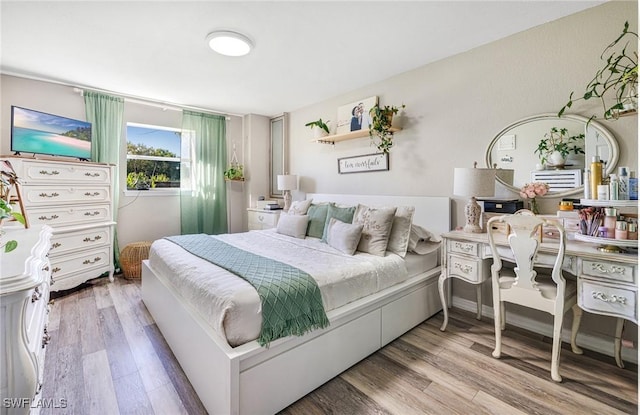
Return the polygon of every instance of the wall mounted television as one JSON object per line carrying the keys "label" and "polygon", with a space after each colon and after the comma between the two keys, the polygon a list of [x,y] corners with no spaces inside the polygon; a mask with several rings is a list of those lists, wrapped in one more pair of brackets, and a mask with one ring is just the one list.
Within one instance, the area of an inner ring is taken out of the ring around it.
{"label": "wall mounted television", "polygon": [[11,106],[11,149],[17,156],[21,153],[28,153],[72,157],[82,160],[91,160],[91,138],[92,134],[91,123],[24,108]]}

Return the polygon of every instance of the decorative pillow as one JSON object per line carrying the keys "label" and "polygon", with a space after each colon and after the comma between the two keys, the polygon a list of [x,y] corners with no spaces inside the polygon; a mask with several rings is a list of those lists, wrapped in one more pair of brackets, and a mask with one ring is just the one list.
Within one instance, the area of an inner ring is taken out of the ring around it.
{"label": "decorative pillow", "polygon": [[309,208],[312,202],[312,199],[306,199],[308,200],[296,201],[292,202],[289,209],[286,213],[290,215],[306,215]]}
{"label": "decorative pillow", "polygon": [[277,233],[286,235],[301,239],[304,239],[306,234],[307,226],[309,218],[305,215],[281,215],[278,221],[276,229]]}
{"label": "decorative pillow", "polygon": [[412,224],[411,229],[409,240],[408,251],[419,253],[417,249],[418,245],[423,242],[433,242],[438,243],[442,241],[440,236],[436,235],[424,228],[418,225]]}
{"label": "decorative pillow", "polygon": [[352,223],[356,207],[355,206],[345,207],[339,207],[335,205],[330,205],[328,208],[324,231],[322,237],[321,242],[327,242],[327,226],[331,218],[335,218],[343,222],[350,224]]}
{"label": "decorative pillow", "polygon": [[342,222],[334,217],[329,220],[326,228],[327,230],[327,241],[328,245],[348,255],[354,255],[361,237],[363,226],[362,224],[353,224]]}
{"label": "decorative pillow", "polygon": [[406,255],[409,243],[412,221],[415,211],[415,207],[411,206],[401,206],[397,208],[393,221],[393,223],[387,247],[387,251],[392,252],[404,258]]}
{"label": "decorative pillow", "polygon": [[308,220],[308,225],[306,235],[311,237],[322,238],[324,230],[329,203],[317,204],[312,203],[309,208],[307,212]]}
{"label": "decorative pillow", "polygon": [[359,204],[354,215],[353,223],[362,224],[363,228],[362,235],[357,250],[379,256],[384,256],[387,246],[396,210],[396,207],[380,208],[371,208],[367,206]]}

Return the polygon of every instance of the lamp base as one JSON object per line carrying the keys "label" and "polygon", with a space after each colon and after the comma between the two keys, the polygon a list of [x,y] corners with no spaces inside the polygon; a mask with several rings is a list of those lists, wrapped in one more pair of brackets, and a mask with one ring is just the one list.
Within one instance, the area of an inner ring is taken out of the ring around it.
{"label": "lamp base", "polygon": [[474,197],[472,196],[465,207],[466,224],[463,229],[464,232],[471,233],[482,233],[482,229],[479,225],[481,212],[481,208]]}
{"label": "lamp base", "polygon": [[283,210],[286,212],[288,211],[291,205],[292,200],[292,196],[290,191],[289,190],[285,190],[283,195],[284,201],[284,206]]}

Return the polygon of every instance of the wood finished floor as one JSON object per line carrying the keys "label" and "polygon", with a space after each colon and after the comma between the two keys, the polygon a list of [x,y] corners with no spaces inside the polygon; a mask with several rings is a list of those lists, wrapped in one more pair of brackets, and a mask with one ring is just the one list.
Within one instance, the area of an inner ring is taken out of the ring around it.
{"label": "wood finished floor", "polygon": [[[548,338],[507,326],[503,336],[503,357],[499,360],[490,357],[494,344],[492,320],[477,321],[472,314],[452,308],[448,330],[440,333],[441,312],[282,411],[282,415],[315,414],[590,414],[638,414],[638,366],[627,363],[625,369],[618,368],[611,357],[587,351],[581,356],[573,355],[567,347],[563,348],[561,358],[562,384],[552,382],[548,371],[551,346]],[[43,398],[68,402],[65,409],[42,408],[41,414],[206,414],[205,410],[141,300],[139,282],[117,278],[114,284],[103,278],[56,298],[49,317],[49,332],[52,338],[46,354]]]}

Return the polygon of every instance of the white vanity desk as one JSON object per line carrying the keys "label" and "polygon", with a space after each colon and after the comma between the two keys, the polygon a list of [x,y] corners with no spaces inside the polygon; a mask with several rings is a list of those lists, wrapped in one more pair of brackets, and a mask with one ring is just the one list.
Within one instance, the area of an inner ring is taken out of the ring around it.
{"label": "white vanity desk", "polygon": [[[563,269],[576,276],[578,285],[578,304],[581,309],[589,312],[618,318],[614,342],[616,363],[622,368],[621,351],[621,336],[625,319],[638,323],[638,254],[605,253],[598,250],[598,244],[567,240]],[[486,233],[467,233],[460,231],[452,231],[442,235],[443,240],[442,261],[442,273],[439,279],[439,288],[444,314],[444,320],[441,330],[445,330],[448,323],[448,309],[444,286],[447,279],[456,278],[477,286],[477,318],[480,319],[482,303],[481,284],[491,277],[492,256]],[[537,260],[542,264],[552,265],[558,245],[556,241],[545,239],[539,248]],[[507,246],[507,235],[498,235],[496,241],[500,253],[508,261],[510,250]]]}

